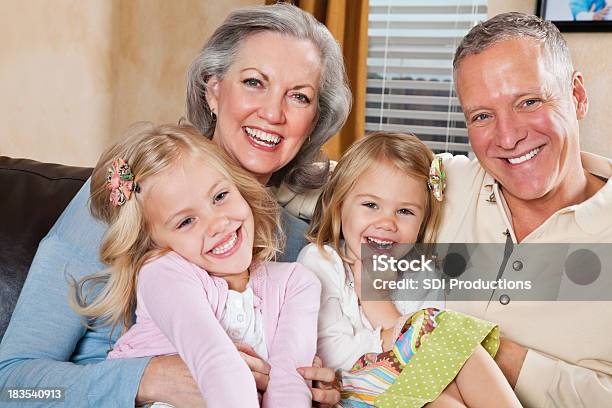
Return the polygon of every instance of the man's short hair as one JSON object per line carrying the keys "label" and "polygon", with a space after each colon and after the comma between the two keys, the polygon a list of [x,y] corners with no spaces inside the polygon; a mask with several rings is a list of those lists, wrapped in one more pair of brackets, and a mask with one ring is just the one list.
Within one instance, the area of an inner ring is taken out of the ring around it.
{"label": "man's short hair", "polygon": [[569,50],[565,40],[556,26],[550,22],[533,15],[516,12],[509,12],[500,14],[473,27],[463,39],[456,50],[453,62],[453,73],[457,71],[461,62],[468,56],[479,53],[498,42],[518,38],[532,38],[541,43],[550,69],[556,74],[561,84],[571,90],[572,77],[574,70]]}

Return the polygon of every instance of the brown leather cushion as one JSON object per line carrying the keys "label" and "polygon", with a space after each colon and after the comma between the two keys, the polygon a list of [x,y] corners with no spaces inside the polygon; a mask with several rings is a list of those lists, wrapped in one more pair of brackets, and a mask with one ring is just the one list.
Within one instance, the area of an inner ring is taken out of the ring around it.
{"label": "brown leather cushion", "polygon": [[2,338],[39,242],[48,232],[72,198],[91,174],[92,169],[39,162],[25,159],[16,159],[0,156],[0,332],[0,339]]}

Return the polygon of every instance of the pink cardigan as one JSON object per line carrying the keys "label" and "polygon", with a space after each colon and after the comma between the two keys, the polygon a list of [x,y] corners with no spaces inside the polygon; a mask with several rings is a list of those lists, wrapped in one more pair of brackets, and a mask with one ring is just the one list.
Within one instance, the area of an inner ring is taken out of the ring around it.
{"label": "pink cardigan", "polygon": [[[171,252],[146,264],[139,273],[137,291],[136,323],[118,340],[108,358],[126,358],[161,355],[178,353],[186,363],[206,400],[207,407],[259,407],[253,375],[218,321],[224,309],[228,291],[227,283],[223,279],[209,276],[205,271],[175,253]],[[300,264],[266,262],[251,274],[251,283],[255,296],[255,306],[262,310],[265,339],[271,368],[268,387],[263,399],[263,407],[312,407],[311,393],[307,384],[295,369],[301,366],[310,366],[316,353],[317,319],[320,297],[320,283],[314,274]]]}

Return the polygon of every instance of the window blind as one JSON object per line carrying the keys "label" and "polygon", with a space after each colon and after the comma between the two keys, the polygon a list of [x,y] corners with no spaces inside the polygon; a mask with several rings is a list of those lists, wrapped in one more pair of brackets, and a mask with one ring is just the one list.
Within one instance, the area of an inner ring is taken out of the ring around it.
{"label": "window blind", "polygon": [[470,150],[464,118],[454,88],[452,73],[452,61],[455,49],[465,34],[478,22],[487,18],[487,0],[370,0],[368,35],[368,75],[366,97],[366,132],[379,130],[409,132],[415,134],[436,152],[447,151],[457,154],[470,154]]}

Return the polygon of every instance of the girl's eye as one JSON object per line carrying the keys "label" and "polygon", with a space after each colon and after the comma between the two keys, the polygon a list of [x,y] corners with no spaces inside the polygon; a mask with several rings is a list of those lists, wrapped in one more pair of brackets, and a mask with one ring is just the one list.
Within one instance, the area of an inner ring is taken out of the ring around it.
{"label": "girl's eye", "polygon": [[242,81],[242,82],[249,87],[257,87],[262,85],[261,81],[257,79],[253,78],[249,78]]}
{"label": "girl's eye", "polygon": [[398,214],[403,215],[414,215],[414,212],[409,209],[403,208],[398,210]]}
{"label": "girl's eye", "polygon": [[213,201],[216,203],[224,200],[229,193],[228,191],[224,191],[215,195]]}
{"label": "girl's eye", "polygon": [[371,209],[375,209],[377,208],[377,204],[373,202],[366,202],[362,204],[364,206]]}
{"label": "girl's eye", "polygon": [[194,218],[190,217],[185,219],[178,225],[177,229],[179,229],[183,228],[192,224],[194,220]]}
{"label": "girl's eye", "polygon": [[293,98],[297,100],[299,102],[305,104],[309,104],[310,102],[310,98],[309,98],[305,95],[301,93],[295,93],[297,94],[293,94]]}

